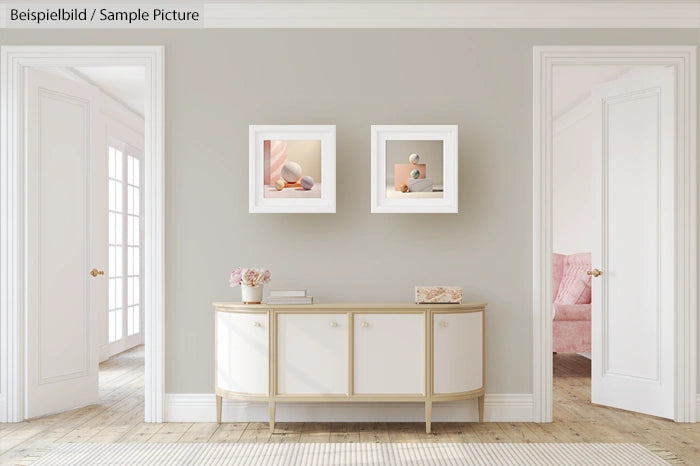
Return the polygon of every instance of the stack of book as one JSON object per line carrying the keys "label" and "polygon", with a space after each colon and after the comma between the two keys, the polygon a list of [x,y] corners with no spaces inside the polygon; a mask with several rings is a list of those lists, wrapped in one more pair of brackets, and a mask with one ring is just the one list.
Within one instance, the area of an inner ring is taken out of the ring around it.
{"label": "stack of book", "polygon": [[265,302],[268,304],[313,304],[313,297],[307,295],[307,290],[271,290]]}

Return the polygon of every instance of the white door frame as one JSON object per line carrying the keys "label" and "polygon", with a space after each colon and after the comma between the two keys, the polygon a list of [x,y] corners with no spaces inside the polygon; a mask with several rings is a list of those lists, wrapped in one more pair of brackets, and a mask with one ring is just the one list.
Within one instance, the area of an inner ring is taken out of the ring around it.
{"label": "white door frame", "polygon": [[145,422],[162,422],[164,395],[164,102],[164,48],[160,46],[1,46],[0,51],[0,87],[1,111],[0,127],[0,269],[0,422],[19,422],[25,419],[26,405],[25,367],[27,298],[26,273],[27,250],[26,245],[26,149],[24,141],[24,92],[27,67],[56,66],[65,67],[120,65],[144,66],[146,81],[144,176],[145,227],[144,231],[145,345]]}
{"label": "white door frame", "polygon": [[697,149],[696,46],[544,46],[533,48],[533,422],[552,422],[552,292],[551,288],[552,220],[552,151],[553,117],[552,94],[553,86],[552,67],[556,65],[663,65],[675,67],[676,145],[675,163],[676,199],[675,232],[676,257],[675,310],[676,365],[675,412],[674,419],[678,422],[696,422],[697,322]]}

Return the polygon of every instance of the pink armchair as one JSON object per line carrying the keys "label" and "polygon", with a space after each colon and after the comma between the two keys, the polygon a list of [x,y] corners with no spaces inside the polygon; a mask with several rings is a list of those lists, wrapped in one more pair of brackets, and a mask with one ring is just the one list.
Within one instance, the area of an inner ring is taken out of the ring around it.
{"label": "pink armchair", "polygon": [[591,298],[590,277],[585,273],[591,267],[591,253],[564,255],[554,253],[552,266],[553,274],[552,280],[553,298],[553,351],[566,353],[575,352],[591,352]]}

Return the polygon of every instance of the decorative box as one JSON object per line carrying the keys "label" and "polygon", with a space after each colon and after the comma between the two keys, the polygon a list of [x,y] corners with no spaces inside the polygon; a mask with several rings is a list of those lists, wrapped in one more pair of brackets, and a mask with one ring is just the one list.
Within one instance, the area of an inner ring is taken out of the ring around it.
{"label": "decorative box", "polygon": [[415,302],[418,304],[433,303],[454,304],[458,304],[462,302],[462,287],[452,286],[416,286],[415,291]]}

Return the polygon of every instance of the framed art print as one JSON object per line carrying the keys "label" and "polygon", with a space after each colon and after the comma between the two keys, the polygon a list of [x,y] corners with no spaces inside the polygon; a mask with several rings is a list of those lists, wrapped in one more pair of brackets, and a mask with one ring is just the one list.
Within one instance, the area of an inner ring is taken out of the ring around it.
{"label": "framed art print", "polygon": [[334,213],[336,204],[335,173],[335,125],[250,125],[249,130],[249,213]]}
{"label": "framed art print", "polygon": [[372,125],[371,130],[371,213],[458,213],[458,125]]}

